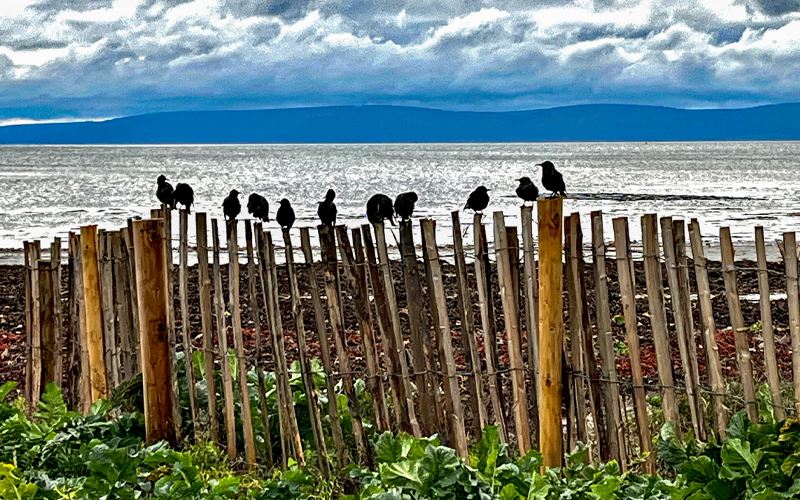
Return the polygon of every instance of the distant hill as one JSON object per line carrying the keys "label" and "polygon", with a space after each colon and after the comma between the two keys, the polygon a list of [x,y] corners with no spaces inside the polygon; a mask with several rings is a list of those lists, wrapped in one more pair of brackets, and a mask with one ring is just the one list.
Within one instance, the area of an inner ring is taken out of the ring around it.
{"label": "distant hill", "polygon": [[584,105],[515,112],[481,112],[447,111],[401,106],[349,106],[237,111],[206,111],[159,113],[113,119],[108,121],[19,125],[0,127],[0,144],[147,144],[170,143],[376,143],[399,142],[517,142],[566,141],[701,141],[724,140],[800,140],[800,104],[781,104],[742,109],[716,110],[684,110],[664,107],[629,105]]}

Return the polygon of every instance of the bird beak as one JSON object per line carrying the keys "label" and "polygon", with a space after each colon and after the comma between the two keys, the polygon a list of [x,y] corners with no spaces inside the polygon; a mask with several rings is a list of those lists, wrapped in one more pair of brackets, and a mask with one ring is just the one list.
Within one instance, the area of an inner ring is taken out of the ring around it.
{"label": "bird beak", "polygon": [[542,164],[543,163],[539,163],[535,164],[535,166],[541,166]]}
{"label": "bird beak", "polygon": [[487,189],[487,191],[491,191],[491,189]]}

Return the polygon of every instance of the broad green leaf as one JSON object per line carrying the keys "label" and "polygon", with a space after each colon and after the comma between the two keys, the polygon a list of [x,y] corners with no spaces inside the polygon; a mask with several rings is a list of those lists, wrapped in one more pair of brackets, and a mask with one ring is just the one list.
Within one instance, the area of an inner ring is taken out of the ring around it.
{"label": "broad green leaf", "polygon": [[781,469],[783,473],[789,476],[793,474],[794,470],[800,463],[800,451],[797,451],[786,458],[781,465]]}
{"label": "broad green leaf", "polygon": [[500,448],[500,442],[498,429],[495,424],[494,426],[487,426],[483,429],[482,438],[477,444],[475,448],[477,453],[477,460],[475,465],[478,470],[490,477],[493,476]]}
{"label": "broad green leaf", "polygon": [[691,457],[684,463],[680,469],[680,472],[688,482],[706,483],[717,478],[717,467],[709,457],[705,456],[700,456],[698,457]]}
{"label": "broad green leaf", "polygon": [[727,427],[727,439],[739,439],[743,441],[747,440],[747,430],[750,423],[744,411],[739,411],[732,416]]}
{"label": "broad green leaf", "polygon": [[538,473],[534,472],[533,475],[531,485],[529,491],[527,500],[542,500],[546,499],[551,488],[551,486],[547,478]]}
{"label": "broad green leaf", "polygon": [[499,495],[499,500],[521,500],[522,498],[518,492],[515,486],[510,484],[502,488]]}
{"label": "broad green leaf", "polygon": [[772,396],[768,384],[762,384],[757,391],[757,399],[759,415],[761,422],[768,423],[775,423],[774,408],[772,402]]}
{"label": "broad green leaf", "polygon": [[4,400],[9,393],[17,387],[17,382],[13,381],[8,381],[1,385],[0,386],[0,403]]}
{"label": "broad green leaf", "polygon": [[721,452],[723,467],[720,476],[730,479],[755,475],[759,463],[764,453],[761,450],[751,451],[750,443],[736,438],[729,438],[723,445]]}
{"label": "broad green leaf", "polygon": [[619,476],[605,475],[602,481],[591,486],[591,491],[596,495],[598,500],[612,500],[616,498],[616,493],[622,484],[622,480]]}
{"label": "broad green leaf", "polygon": [[403,447],[401,442],[395,435],[388,431],[387,431],[380,435],[376,443],[375,448],[376,459],[380,463],[390,463],[398,462],[404,459],[403,452]]}
{"label": "broad green leaf", "polygon": [[687,459],[687,453],[685,445],[678,439],[675,428],[675,422],[666,422],[662,427],[656,447],[657,454],[657,458],[673,469],[679,469]]}

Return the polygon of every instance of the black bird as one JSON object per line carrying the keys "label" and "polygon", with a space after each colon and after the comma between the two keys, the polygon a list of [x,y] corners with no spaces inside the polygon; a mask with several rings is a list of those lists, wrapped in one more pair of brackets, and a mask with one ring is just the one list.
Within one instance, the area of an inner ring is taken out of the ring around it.
{"label": "black bird", "polygon": [[470,194],[466,203],[463,209],[470,209],[476,212],[482,212],[488,206],[489,200],[488,189],[484,186],[479,186]]}
{"label": "black bird", "polygon": [[553,163],[548,160],[536,165],[541,166],[543,171],[542,178],[543,187],[553,193],[553,197],[559,195],[563,196],[566,195],[565,186],[562,174],[556,170]]}
{"label": "black bird", "polygon": [[530,201],[531,202],[535,201],[538,197],[539,192],[537,186],[532,182],[530,178],[526,176],[518,179],[519,185],[516,189],[516,195],[523,200],[523,204]]}
{"label": "black bird", "polygon": [[293,225],[295,221],[295,213],[293,209],[290,204],[289,200],[284,198],[280,202],[280,206],[277,211],[276,216],[276,220],[282,228],[290,229]]}
{"label": "black bird", "polygon": [[418,195],[414,192],[405,192],[407,193],[402,193],[397,196],[394,203],[394,209],[397,215],[402,220],[409,220],[413,213],[415,206],[415,202],[418,201]]}
{"label": "black bird", "polygon": [[173,196],[174,190],[172,185],[167,182],[167,178],[163,175],[160,175],[157,180],[158,185],[156,193],[158,200],[162,203],[174,208],[174,200]]}
{"label": "black bird", "polygon": [[366,207],[368,220],[372,223],[376,223],[381,222],[388,218],[392,225],[395,225],[394,216],[394,210],[392,202],[388,196],[381,194],[374,194],[368,201]]}
{"label": "black bird", "polygon": [[224,214],[227,220],[235,220],[241,211],[241,205],[239,201],[238,196],[239,192],[235,189],[230,191],[229,195],[225,198],[222,205]]}
{"label": "black bird", "polygon": [[252,193],[249,197],[247,207],[249,213],[265,222],[269,222],[269,203],[264,197],[256,193]]}
{"label": "black bird", "polygon": [[182,183],[178,183],[175,188],[173,194],[173,205],[181,204],[189,214],[192,203],[194,205],[194,191],[188,184]]}
{"label": "black bird", "polygon": [[319,203],[318,209],[317,213],[322,224],[334,227],[337,214],[337,209],[335,204],[333,201],[337,195],[333,189],[329,189],[326,194],[325,200]]}

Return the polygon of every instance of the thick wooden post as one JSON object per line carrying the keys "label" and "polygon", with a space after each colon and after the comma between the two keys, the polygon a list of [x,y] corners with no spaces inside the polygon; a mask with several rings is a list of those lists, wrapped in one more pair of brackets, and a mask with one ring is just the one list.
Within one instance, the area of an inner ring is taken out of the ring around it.
{"label": "thick wooden post", "polygon": [[184,210],[179,210],[179,295],[181,314],[181,326],[187,387],[189,396],[190,410],[195,438],[200,429],[200,421],[196,398],[196,386],[193,361],[193,346],[191,340],[191,330],[189,313],[188,294],[188,212]]}
{"label": "thick wooden post", "polygon": [[104,346],[104,351],[106,366],[108,371],[107,378],[110,390],[118,386],[120,381],[120,359],[117,338],[117,332],[114,309],[113,264],[113,257],[110,241],[110,233],[101,229],[98,233],[100,282],[101,288],[101,306],[103,322]]}
{"label": "thick wooden post", "polygon": [[[41,341],[39,346],[40,370],[32,375],[36,378],[39,394],[34,394],[34,401],[38,400],[47,384],[56,381],[56,357],[60,357],[60,353],[55,351],[56,346],[55,301],[53,291],[53,274],[55,270],[51,262],[47,260],[38,260],[38,289]],[[61,378],[59,373],[57,378]]]}
{"label": "thick wooden post", "polygon": [[390,268],[387,245],[385,239],[385,231],[383,222],[373,224],[375,233],[377,250],[384,284],[386,304],[387,304],[391,322],[394,346],[397,350],[402,380],[402,391],[399,397],[405,400],[403,407],[407,412],[407,423],[410,429],[403,429],[409,431],[416,437],[421,437],[421,432],[414,406],[404,340],[402,333],[393,279]]}
{"label": "thick wooden post", "polygon": [[674,384],[672,365],[672,356],[667,328],[666,310],[664,302],[663,279],[659,255],[657,215],[653,214],[646,214],[641,219],[643,242],[644,267],[651,327],[656,354],[659,381],[665,420],[674,422],[676,430],[680,434],[680,416]]}
{"label": "thick wooden post", "polygon": [[344,272],[353,295],[356,316],[358,321],[367,369],[366,386],[372,397],[373,414],[377,430],[381,432],[388,430],[390,426],[383,387],[380,383],[378,372],[378,359],[368,299],[367,282],[362,280],[366,278],[356,267],[355,259],[345,226],[336,226],[335,231],[339,245],[339,252],[341,256]]}
{"label": "thick wooden post", "polygon": [[602,212],[596,211],[591,213],[592,237],[592,250],[594,273],[594,288],[597,320],[598,340],[603,375],[606,380],[602,392],[605,409],[606,427],[606,436],[610,458],[618,461],[623,471],[627,468],[627,457],[621,411],[619,403],[620,393],[616,369],[614,345],[608,291],[608,282]]}
{"label": "thick wooden post", "polygon": [[406,297],[416,297],[420,300],[407,300],[412,352],[412,362],[415,374],[414,378],[419,394],[418,402],[421,419],[421,431],[427,435],[431,435],[437,432],[439,425],[436,412],[437,402],[436,392],[437,378],[430,371],[430,361],[433,354],[430,341],[430,332],[422,300],[423,294],[422,290],[415,246],[413,236],[411,220],[404,220],[399,222],[400,228],[400,237],[399,246],[403,264],[403,270],[406,292]]}
{"label": "thick wooden post", "polygon": [[[298,346],[301,368],[301,375],[307,402],[319,467],[324,479],[330,476],[329,464],[322,425],[317,400],[317,396],[313,378],[312,369],[305,338],[304,311],[301,300],[294,261],[294,252],[289,229],[284,227],[283,236],[285,247],[285,255],[289,280],[292,306],[292,313],[298,340]],[[385,401],[381,400],[381,404],[385,406]]]}
{"label": "thick wooden post", "polygon": [[704,435],[705,424],[700,417],[699,406],[699,376],[697,366],[693,364],[689,351],[697,346],[692,346],[689,340],[691,338],[686,329],[685,311],[682,300],[683,291],[680,285],[679,276],[679,266],[677,258],[675,240],[673,229],[673,220],[669,217],[661,218],[662,242],[673,313],[685,383],[693,430],[696,436]]}
{"label": "thick wooden post", "polygon": [[692,219],[690,227],[691,246],[697,283],[698,297],[701,313],[708,364],[707,369],[709,379],[713,393],[711,397],[717,431],[720,441],[726,437],[727,415],[723,400],[723,396],[726,392],[716,340],[716,325],[714,320],[708,276],[707,263],[704,254],[699,224],[696,219]]}
{"label": "thick wooden post", "polygon": [[323,369],[325,373],[326,392],[328,403],[328,413],[331,429],[331,433],[336,451],[338,469],[344,468],[349,457],[344,446],[343,432],[340,424],[336,402],[335,383],[333,379],[331,353],[324,313],[317,276],[317,265],[314,261],[310,241],[310,233],[308,228],[300,228],[301,246],[304,257],[311,295],[315,321],[320,347]]}
{"label": "thick wooden post", "polygon": [[[134,222],[133,241],[136,254],[135,272],[138,292],[137,312],[139,317],[144,399],[144,411],[147,443],[154,443],[164,439],[174,445],[177,441],[172,420],[171,388],[164,382],[170,380],[170,347],[167,335],[167,311],[166,302],[167,290],[162,222],[160,219]],[[93,239],[93,234],[82,230],[82,241]]]}
{"label": "thick wooden post", "polygon": [[347,341],[344,330],[341,303],[341,290],[338,271],[338,262],[333,231],[329,226],[321,224],[318,228],[324,268],[324,278],[331,329],[336,344],[336,348],[343,389],[347,400],[347,404],[360,461],[364,464],[368,464],[370,460],[368,449],[369,443],[365,438],[358,400],[355,391],[352,372],[351,373]]}
{"label": "thick wooden post", "polygon": [[265,259],[260,255],[262,247],[261,225],[256,222],[256,238],[260,257],[260,265],[257,266],[253,243],[253,231],[250,220],[245,220],[245,234],[247,258],[249,300],[254,327],[254,335],[256,347],[255,360],[255,370],[257,374],[257,391],[259,399],[259,409],[261,416],[262,430],[266,453],[267,465],[271,468],[274,464],[272,452],[272,444],[267,403],[266,390],[263,369],[261,365],[263,353],[260,317],[260,306],[257,293],[257,274],[261,281],[263,294],[263,303],[267,301],[267,291],[264,285],[264,273],[258,271],[264,267]]}
{"label": "thick wooden post", "polygon": [[468,447],[463,418],[463,411],[460,394],[459,384],[453,352],[451,332],[447,310],[446,298],[435,236],[435,222],[430,219],[423,219],[421,223],[424,236],[424,251],[427,255],[429,278],[431,285],[429,292],[432,302],[436,302],[434,322],[436,330],[446,395],[445,399],[448,416],[451,422],[452,434],[451,444],[457,455],[463,458],[468,457]]}
{"label": "thick wooden post", "polygon": [[223,387],[223,396],[225,407],[226,444],[229,459],[235,460],[237,455],[236,432],[233,385],[228,353],[227,329],[225,315],[224,293],[221,275],[221,259],[219,232],[217,219],[212,219],[213,269],[215,314],[216,318],[220,365]]}
{"label": "thick wooden post", "polygon": [[238,382],[240,390],[241,417],[245,446],[245,459],[251,467],[255,465],[255,448],[250,406],[250,401],[247,383],[247,365],[244,353],[240,306],[240,278],[238,256],[238,241],[236,220],[226,222],[226,228],[228,237],[229,279],[229,300],[233,329],[234,347],[237,359],[238,377]]}
{"label": "thick wooden post", "polygon": [[798,266],[796,236],[794,232],[783,234],[785,269],[786,267],[787,299],[789,315],[792,352],[795,400],[796,404],[796,411],[800,414],[800,298],[798,295]]}
{"label": "thick wooden post", "polygon": [[782,421],[785,417],[781,394],[780,381],[775,346],[771,309],[770,290],[763,227],[757,226],[755,230],[755,238],[757,262],[762,334],[764,345],[764,355],[765,371],[770,390],[774,413],[776,421]]}
{"label": "thick wooden post", "polygon": [[202,335],[203,339],[204,369],[208,396],[207,407],[209,418],[208,426],[210,439],[218,445],[220,444],[216,402],[215,366],[214,359],[214,343],[211,295],[211,280],[209,268],[207,230],[207,213],[197,212],[196,217],[196,240],[198,264],[198,285]]}
{"label": "thick wooden post", "polygon": [[531,440],[525,383],[524,378],[519,323],[518,299],[519,295],[518,288],[515,288],[512,273],[508,234],[506,229],[502,212],[493,212],[498,271],[507,337],[512,385],[512,411],[515,416],[515,426],[519,450],[521,455],[527,454],[531,447]]}
{"label": "thick wooden post", "polygon": [[734,250],[731,239],[729,228],[723,226],[720,230],[720,239],[723,274],[730,319],[735,341],[737,366],[740,372],[745,400],[746,411],[751,422],[755,423],[759,422],[759,417],[749,344],[747,338],[747,333],[741,311],[739,299],[739,293],[736,278],[734,255]]}
{"label": "thick wooden post", "polygon": [[654,474],[656,465],[654,456],[652,452],[652,445],[643,374],[641,364],[639,341],[637,326],[638,322],[635,299],[635,285],[632,262],[630,256],[630,246],[627,217],[613,219],[617,265],[625,321],[626,337],[628,345],[634,396],[634,406],[639,434],[639,440],[641,453],[648,453],[645,463],[645,469],[647,473]]}
{"label": "thick wooden post", "polygon": [[560,467],[563,459],[563,441],[561,405],[563,333],[562,262],[562,197],[551,199],[542,199],[537,201],[539,257],[539,378],[539,441],[543,457],[543,467]]}
{"label": "thick wooden post", "polygon": [[104,354],[103,325],[101,306],[100,281],[98,259],[97,225],[81,227],[82,261],[84,300],[89,360],[91,373],[92,395],[92,403],[100,398],[107,398],[109,393],[106,376],[107,372]]}
{"label": "thick wooden post", "polygon": [[470,397],[470,403],[473,419],[473,435],[477,441],[482,437],[482,430],[488,421],[480,362],[473,315],[471,295],[467,279],[466,263],[464,253],[459,215],[459,211],[453,211],[451,215],[453,223],[453,234],[455,261],[461,323],[462,342],[466,341],[463,346],[466,369],[468,373],[468,386]]}

